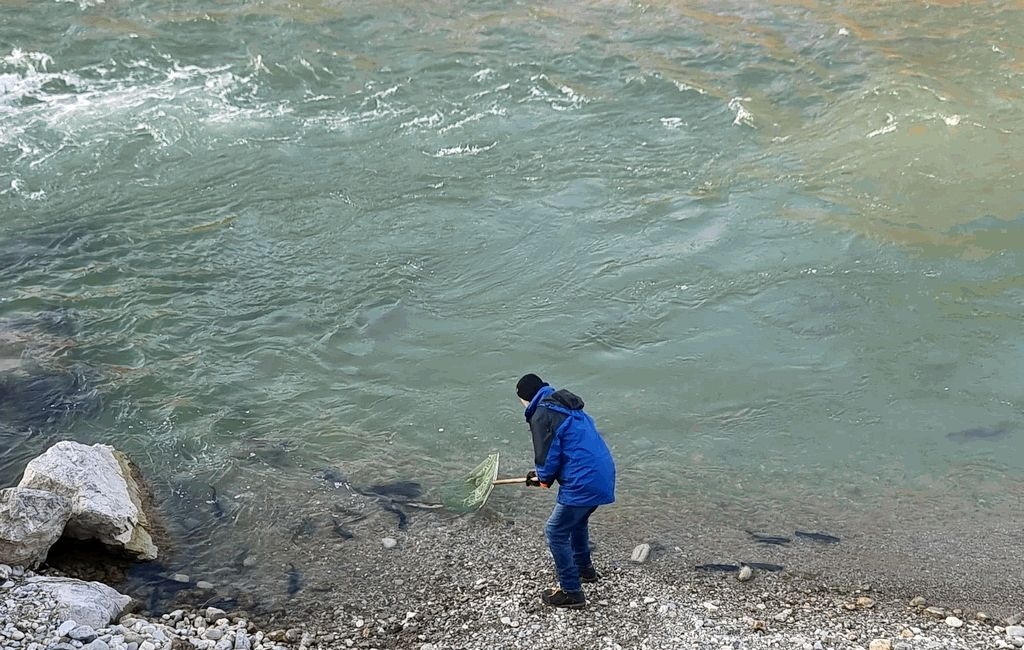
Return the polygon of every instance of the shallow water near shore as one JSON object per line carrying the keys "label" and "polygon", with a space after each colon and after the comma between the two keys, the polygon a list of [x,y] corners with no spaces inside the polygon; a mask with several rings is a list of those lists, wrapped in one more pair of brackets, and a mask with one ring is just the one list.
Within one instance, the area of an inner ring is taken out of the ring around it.
{"label": "shallow water near shore", "polygon": [[[428,503],[490,452],[501,451],[503,474],[528,470],[532,451],[513,388],[517,376],[530,370],[583,396],[614,451],[619,468],[619,503],[604,514],[607,525],[672,540],[692,529],[781,532],[807,527],[862,541],[872,525],[925,539],[946,528],[954,541],[928,548],[938,565],[977,556],[982,587],[1007,568],[986,549],[1022,550],[995,532],[1022,521],[1024,453],[1022,302],[1024,298],[1023,21],[1015,3],[804,2],[673,4],[554,3],[544,6],[324,2],[233,4],[196,0],[176,4],[78,1],[4,4],[0,12],[0,373],[13,383],[32,376],[82,377],[90,408],[0,421],[0,482],[14,484],[27,461],[61,438],[113,444],[141,464],[174,538],[167,566],[213,582],[251,580],[253,589],[286,597],[288,565],[349,552],[398,529],[399,517],[358,491],[388,481],[420,481]],[[545,515],[550,496],[497,487],[491,506],[508,517],[531,521]],[[411,526],[443,522],[446,514],[405,508]],[[326,468],[339,472],[356,490],[317,477]],[[244,573],[248,556],[276,571]],[[47,314],[61,314],[62,332],[46,328]]]}

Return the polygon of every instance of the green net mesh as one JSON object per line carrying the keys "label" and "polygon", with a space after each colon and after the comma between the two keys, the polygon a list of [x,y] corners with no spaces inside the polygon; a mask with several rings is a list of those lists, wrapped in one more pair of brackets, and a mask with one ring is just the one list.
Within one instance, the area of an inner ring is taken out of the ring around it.
{"label": "green net mesh", "polygon": [[460,505],[467,510],[475,510],[482,506],[486,501],[493,487],[494,480],[497,478],[499,455],[495,453],[490,455],[473,470],[464,480],[463,487],[465,494]]}

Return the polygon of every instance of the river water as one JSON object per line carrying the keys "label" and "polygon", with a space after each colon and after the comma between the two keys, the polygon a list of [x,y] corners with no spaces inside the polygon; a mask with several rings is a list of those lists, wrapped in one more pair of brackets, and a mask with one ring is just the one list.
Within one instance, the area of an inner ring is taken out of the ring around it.
{"label": "river water", "polygon": [[[0,8],[0,314],[6,325],[4,373],[79,372],[93,407],[33,426],[10,414],[1,429],[0,480],[13,485],[27,461],[61,438],[113,444],[138,460],[180,541],[170,561],[188,570],[224,564],[245,543],[294,539],[309,521],[294,514],[325,488],[315,472],[332,467],[356,485],[411,479],[423,483],[426,499],[495,450],[509,475],[530,468],[531,449],[513,383],[530,370],[583,396],[619,462],[619,516],[651,518],[698,504],[767,526],[811,523],[842,531],[851,518],[881,516],[899,502],[924,521],[968,511],[982,523],[1020,516],[1024,462],[1024,208],[1024,15],[1019,2],[881,1],[450,3],[446,2],[7,0]],[[513,513],[547,507],[504,487],[491,498]]]}

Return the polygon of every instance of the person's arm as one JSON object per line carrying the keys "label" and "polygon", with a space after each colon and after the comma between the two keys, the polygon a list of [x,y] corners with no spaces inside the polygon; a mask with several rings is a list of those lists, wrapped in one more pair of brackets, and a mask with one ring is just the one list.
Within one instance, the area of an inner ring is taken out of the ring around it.
{"label": "person's arm", "polygon": [[530,422],[535,455],[534,460],[538,481],[545,486],[550,486],[560,475],[562,462],[561,445],[556,434],[557,430],[565,419],[566,415],[539,406]]}

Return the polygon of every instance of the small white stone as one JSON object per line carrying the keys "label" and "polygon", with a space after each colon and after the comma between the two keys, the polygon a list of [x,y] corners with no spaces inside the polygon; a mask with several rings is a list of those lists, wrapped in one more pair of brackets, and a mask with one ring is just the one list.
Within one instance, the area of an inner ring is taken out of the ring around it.
{"label": "small white stone", "polygon": [[657,600],[657,599],[653,597],[649,596],[643,598],[643,600],[645,604],[652,604],[658,601]]}
{"label": "small white stone", "polygon": [[58,637],[62,637],[67,635],[71,630],[75,629],[78,625],[76,621],[72,620],[67,620],[60,625],[56,630],[55,633]]}
{"label": "small white stone", "polygon": [[196,584],[197,588],[202,589],[213,589],[214,585],[207,581],[198,581]]}
{"label": "small white stone", "polygon": [[753,572],[750,566],[742,566],[737,576],[737,579],[742,582],[749,581],[753,576]]}
{"label": "small white stone", "polygon": [[1005,633],[1007,637],[1020,637],[1024,638],[1024,626],[1014,625],[1005,627]]}
{"label": "small white stone", "polygon": [[963,626],[963,621],[958,618],[954,616],[950,616],[945,619],[945,624],[951,627],[958,628]]}
{"label": "small white stone", "polygon": [[635,547],[631,555],[631,561],[638,563],[642,563],[647,560],[650,552],[650,544],[640,544]]}
{"label": "small white stone", "polygon": [[189,576],[185,574],[177,573],[170,576],[170,579],[176,582],[185,583],[189,583]]}
{"label": "small white stone", "polygon": [[383,548],[390,549],[396,547],[398,542],[394,538],[386,537],[382,539]]}

